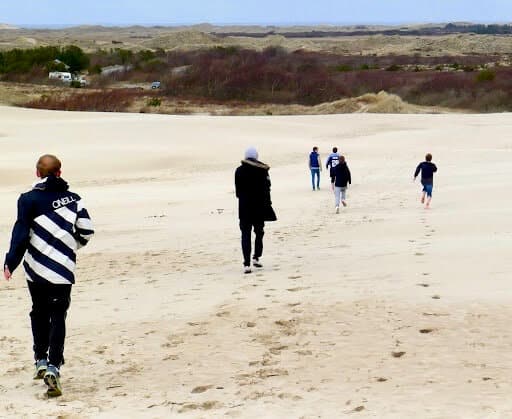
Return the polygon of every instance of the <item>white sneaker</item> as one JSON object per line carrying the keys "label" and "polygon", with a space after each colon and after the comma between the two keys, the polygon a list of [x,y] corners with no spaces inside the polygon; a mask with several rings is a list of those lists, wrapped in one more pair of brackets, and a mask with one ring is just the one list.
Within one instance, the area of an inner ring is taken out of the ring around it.
{"label": "white sneaker", "polygon": [[244,266],[244,274],[248,274],[252,272],[251,267],[249,266]]}
{"label": "white sneaker", "polygon": [[336,206],[335,209],[336,214],[339,214],[339,206]]}
{"label": "white sneaker", "polygon": [[259,258],[253,258],[252,263],[253,261],[252,265],[257,268],[262,268],[263,266],[261,262],[260,263]]}

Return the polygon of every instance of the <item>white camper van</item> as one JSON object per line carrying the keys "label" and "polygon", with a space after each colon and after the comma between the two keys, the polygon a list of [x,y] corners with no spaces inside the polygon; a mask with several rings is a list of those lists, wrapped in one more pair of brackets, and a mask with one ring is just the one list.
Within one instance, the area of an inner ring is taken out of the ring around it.
{"label": "white camper van", "polygon": [[71,83],[72,79],[72,76],[70,72],[63,72],[55,71],[49,73],[49,79],[55,80],[59,80],[65,83]]}

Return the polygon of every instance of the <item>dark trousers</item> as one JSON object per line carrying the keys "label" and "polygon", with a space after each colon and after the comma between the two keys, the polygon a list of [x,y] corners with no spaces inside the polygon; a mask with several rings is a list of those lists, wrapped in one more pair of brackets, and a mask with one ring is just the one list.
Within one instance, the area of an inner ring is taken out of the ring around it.
{"label": "dark trousers", "polygon": [[50,364],[60,367],[64,362],[63,354],[66,331],[65,322],[70,303],[71,285],[65,285],[46,283],[38,283],[27,281],[32,300],[32,310],[30,314],[33,338],[34,343],[33,347],[35,360],[47,359]]}
{"label": "dark trousers", "polygon": [[243,220],[240,220],[241,240],[242,249],[244,260],[244,266],[250,266],[251,252],[251,233],[253,228],[255,235],[254,253],[254,257],[258,258],[262,256],[263,249],[264,221],[259,222],[255,222]]}

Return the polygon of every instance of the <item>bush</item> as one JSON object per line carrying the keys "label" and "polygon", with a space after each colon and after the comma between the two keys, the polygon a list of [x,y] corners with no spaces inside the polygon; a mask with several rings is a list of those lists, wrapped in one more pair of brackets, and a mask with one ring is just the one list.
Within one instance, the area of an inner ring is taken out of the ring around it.
{"label": "bush", "polygon": [[335,70],[339,72],[345,72],[352,71],[353,69],[350,65],[342,64],[335,67]]}
{"label": "bush", "polygon": [[161,99],[156,97],[152,98],[147,101],[147,106],[152,107],[157,107],[161,106]]}
{"label": "bush", "polygon": [[392,71],[392,72],[401,70],[401,66],[394,64],[390,65],[390,66],[386,68],[386,71]]}
{"label": "bush", "polygon": [[497,74],[493,71],[489,69],[486,69],[482,70],[477,74],[476,79],[477,82],[483,82],[492,81],[495,79],[496,75]]}

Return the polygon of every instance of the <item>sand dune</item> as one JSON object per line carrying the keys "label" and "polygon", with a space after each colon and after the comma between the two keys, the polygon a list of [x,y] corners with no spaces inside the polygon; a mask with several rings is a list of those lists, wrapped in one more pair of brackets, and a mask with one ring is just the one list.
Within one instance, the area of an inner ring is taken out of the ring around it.
{"label": "sand dune", "polygon": [[[86,200],[97,229],[96,237],[80,256],[70,312],[65,365],[62,370],[65,394],[57,400],[47,400],[41,383],[32,381],[29,299],[21,270],[16,272],[13,282],[0,284],[1,325],[0,360],[4,369],[0,383],[0,417],[125,418],[193,417],[294,418],[372,417],[473,418],[512,416],[510,373],[512,366],[511,298],[510,289],[512,226],[510,219],[512,171],[511,115],[402,115],[368,114],[279,117],[203,117],[47,112],[0,107],[0,171],[2,252],[6,251],[18,195],[33,182],[33,163],[43,152],[53,152],[64,160],[63,175]],[[273,201],[280,220],[267,226],[263,271],[243,277],[232,174],[246,145],[257,145],[262,159],[272,165]],[[320,193],[310,191],[305,155],[317,144],[324,158],[334,144],[346,155],[355,181],[349,191],[349,207],[336,216],[325,172]],[[432,210],[426,212],[419,204],[419,186],[411,182],[412,172],[426,151],[432,152],[439,168]]]}

